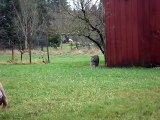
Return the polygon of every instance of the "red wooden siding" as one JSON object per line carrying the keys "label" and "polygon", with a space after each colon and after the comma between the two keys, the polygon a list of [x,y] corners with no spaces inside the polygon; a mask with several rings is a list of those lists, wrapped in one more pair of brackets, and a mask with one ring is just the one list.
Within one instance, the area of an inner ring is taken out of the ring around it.
{"label": "red wooden siding", "polygon": [[104,0],[105,10],[106,32],[107,39],[106,44],[106,62],[107,66],[113,67],[116,66],[143,66],[156,65],[160,65],[160,0]]}

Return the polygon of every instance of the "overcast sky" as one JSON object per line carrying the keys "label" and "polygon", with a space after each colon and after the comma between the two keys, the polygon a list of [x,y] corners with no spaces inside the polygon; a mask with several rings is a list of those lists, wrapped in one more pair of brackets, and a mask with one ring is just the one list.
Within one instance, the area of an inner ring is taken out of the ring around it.
{"label": "overcast sky", "polygon": [[[73,0],[67,0],[71,6],[72,8],[75,8],[73,7]],[[97,0],[92,0],[93,4],[96,2]],[[99,0],[98,0],[99,1]]]}

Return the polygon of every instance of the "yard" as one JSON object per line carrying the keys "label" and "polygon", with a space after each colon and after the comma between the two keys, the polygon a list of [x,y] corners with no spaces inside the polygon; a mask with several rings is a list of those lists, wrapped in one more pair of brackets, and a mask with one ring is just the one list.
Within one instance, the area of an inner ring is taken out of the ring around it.
{"label": "yard", "polygon": [[[160,68],[138,68],[134,67],[128,68],[107,68],[103,66],[104,62],[102,55],[101,57],[101,66],[95,69],[91,69],[89,65],[90,55],[88,54],[81,54],[73,55],[67,54],[65,55],[51,55],[51,64],[46,64],[38,63],[30,65],[28,64],[5,64],[1,62],[0,67],[0,81],[2,82],[9,100],[9,107],[5,110],[0,110],[0,120],[104,120],[108,119],[117,120],[156,120],[160,119]],[[10,55],[0,55],[0,61],[7,61]],[[38,58],[35,54],[32,58]]]}

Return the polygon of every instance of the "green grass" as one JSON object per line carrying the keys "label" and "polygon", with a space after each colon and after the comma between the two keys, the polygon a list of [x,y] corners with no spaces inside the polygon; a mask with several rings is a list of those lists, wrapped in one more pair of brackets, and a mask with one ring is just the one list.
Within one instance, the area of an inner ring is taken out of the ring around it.
{"label": "green grass", "polygon": [[[86,55],[59,55],[51,56],[51,64],[36,64],[28,65],[30,64],[23,65],[17,64],[13,65],[1,64],[0,67],[0,80],[3,84],[7,94],[10,104],[9,108],[4,111],[0,109],[0,120],[104,120],[108,119],[113,120],[159,120],[160,116],[160,68],[150,68],[152,69],[144,68],[106,68],[102,66],[104,61],[101,55],[101,66],[95,69],[91,69],[89,65],[90,55],[84,54]],[[9,59],[9,55],[0,55],[0,61],[4,61]],[[35,54],[33,58],[37,59],[38,58]]]}

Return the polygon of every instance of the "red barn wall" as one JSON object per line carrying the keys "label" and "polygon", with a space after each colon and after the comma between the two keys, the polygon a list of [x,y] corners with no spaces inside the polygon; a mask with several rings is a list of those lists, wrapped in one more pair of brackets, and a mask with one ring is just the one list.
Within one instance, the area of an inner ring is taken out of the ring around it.
{"label": "red barn wall", "polygon": [[105,10],[106,32],[106,38],[107,36],[106,43],[106,62],[107,66],[113,67],[116,66],[145,66],[160,65],[160,0],[104,0]]}

